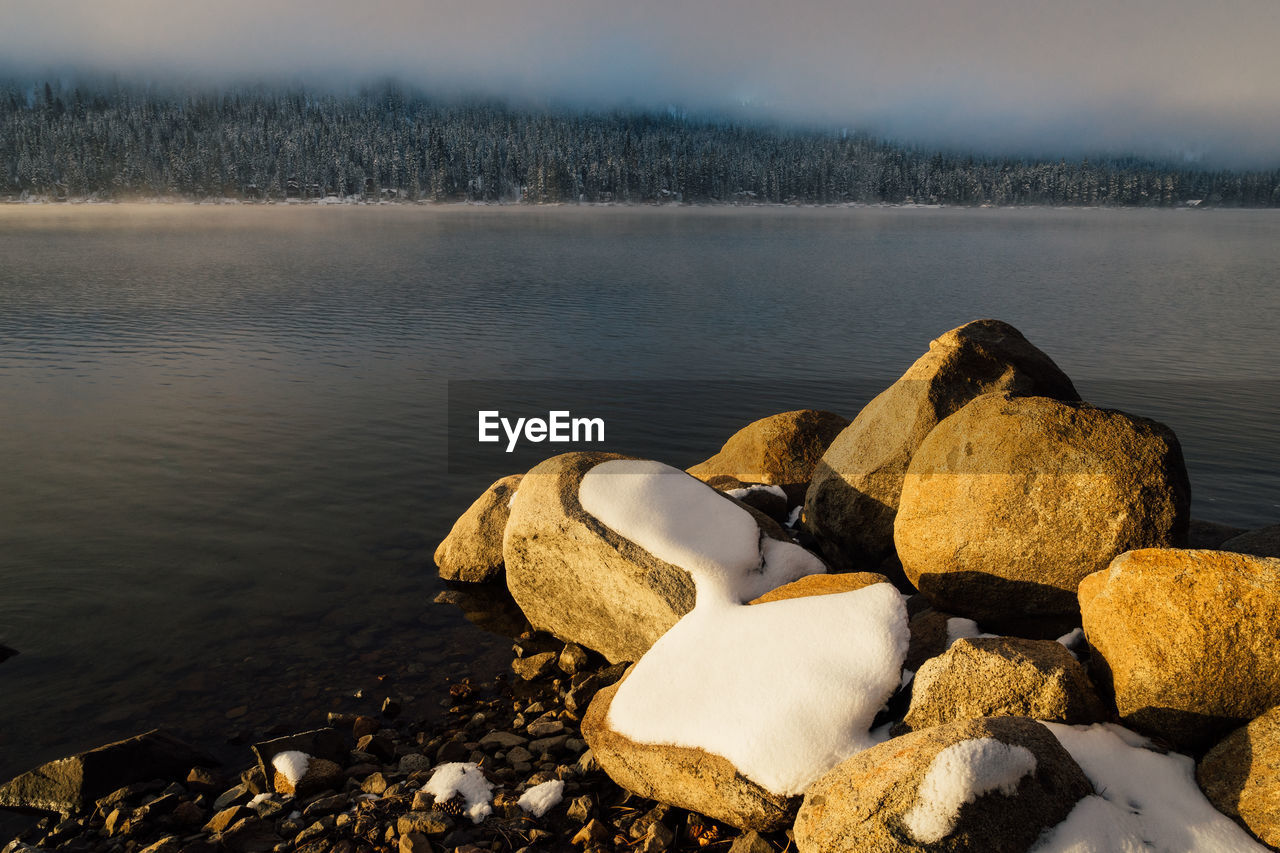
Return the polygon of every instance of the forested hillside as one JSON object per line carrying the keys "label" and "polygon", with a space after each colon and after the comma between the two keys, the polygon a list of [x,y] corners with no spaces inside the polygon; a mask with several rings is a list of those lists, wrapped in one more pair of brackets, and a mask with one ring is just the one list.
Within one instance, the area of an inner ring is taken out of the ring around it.
{"label": "forested hillside", "polygon": [[1226,206],[1280,206],[1280,171],[1238,173],[1124,160],[1038,162],[921,151],[842,131],[828,132],[639,112],[580,112],[519,108],[492,101],[438,101],[386,86],[347,96],[259,88],[175,94],[147,87],[112,84],[78,88],[15,82],[0,85],[0,198],[156,197],[266,199],[338,197],[446,201],[566,202],[829,203],[850,202],[1173,206],[1190,202]]}

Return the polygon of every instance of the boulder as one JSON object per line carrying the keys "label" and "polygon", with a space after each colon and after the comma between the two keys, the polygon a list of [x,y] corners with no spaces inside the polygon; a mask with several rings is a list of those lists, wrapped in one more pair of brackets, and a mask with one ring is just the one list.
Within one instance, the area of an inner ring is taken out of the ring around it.
{"label": "boulder", "polygon": [[615,783],[640,796],[690,810],[740,828],[767,832],[783,828],[790,822],[800,801],[799,796],[782,796],[774,794],[744,776],[725,758],[699,749],[657,744],[638,743],[614,731],[608,724],[609,709],[621,682],[599,690],[589,707],[580,727],[598,765]]}
{"label": "boulder", "polygon": [[1105,720],[1108,714],[1084,668],[1063,645],[1055,641],[998,637],[959,639],[944,653],[923,663],[914,678],[911,702],[904,723],[907,730],[917,730],[972,718],[1014,716],[1072,724],[1088,724]]}
{"label": "boulder", "polygon": [[704,481],[719,477],[730,477],[745,483],[760,483],[780,486],[800,499],[808,485],[816,465],[830,444],[850,423],[848,419],[830,412],[815,410],[797,410],[766,417],[747,425],[730,437],[716,455],[688,469],[688,473]]}
{"label": "boulder", "polygon": [[1078,588],[1084,631],[1092,650],[1091,665],[1099,688],[1113,691],[1122,723],[1177,745],[1183,751],[1200,751],[1217,741],[1225,732],[1248,722],[1280,702],[1280,560],[1209,550],[1147,549],[1121,554],[1107,569],[1084,578]]}
{"label": "boulder", "polygon": [[1106,567],[1119,553],[1136,548],[1184,543],[1189,519],[1190,488],[1179,444],[1171,431],[1156,422],[1080,403],[1000,393],[982,396],[936,426],[916,452],[905,478],[895,528],[895,541],[907,578],[939,608],[975,619],[989,629],[1054,637],[1076,624],[1076,589],[1082,577]]}
{"label": "boulder", "polygon": [[1093,793],[1093,788],[1075,761],[1044,726],[1027,718],[1005,717],[954,722],[897,737],[847,759],[818,780],[806,793],[793,829],[799,853],[897,853],[901,851],[968,851],[987,853],[1026,853],[1041,832],[1063,820],[1079,800]]}
{"label": "boulder", "polygon": [[[584,508],[578,492],[587,473],[602,463],[629,458],[615,454],[578,452],[560,455],[542,462],[526,474],[513,503],[504,541],[507,587],[532,626],[601,653],[612,662],[636,660],[695,604],[695,582],[688,568],[666,560],[602,522]],[[750,597],[806,574],[826,571],[820,560],[791,543],[779,524],[677,470],[634,459],[639,465],[633,481],[629,473],[618,474],[623,483],[653,483],[655,477],[668,476],[646,500],[647,518],[636,523],[680,528],[680,513],[708,511],[718,519],[732,522],[733,531],[684,529],[666,532],[689,541],[664,540],[676,553],[692,559],[719,538],[740,535],[753,556],[757,586]],[[673,503],[660,505],[665,485],[680,493]]]}
{"label": "boulder", "polygon": [[510,512],[509,505],[522,479],[522,475],[510,475],[495,482],[457,519],[448,535],[435,550],[434,559],[440,577],[445,580],[482,583],[500,579],[503,572],[503,536]]}
{"label": "boulder", "polygon": [[1246,726],[1235,731],[1211,749],[1198,764],[1196,775],[1201,789],[1218,810],[1234,819],[1261,841],[1273,848],[1280,848],[1280,707],[1276,707],[1258,717]]}
{"label": "boulder", "polygon": [[1280,558],[1280,525],[1274,525],[1243,533],[1226,540],[1218,547],[1222,550],[1263,557]]}
{"label": "boulder", "polygon": [[996,320],[978,320],[947,332],[930,343],[929,351],[914,363],[901,378],[867,404],[850,425],[833,440],[816,467],[805,500],[805,526],[818,540],[824,558],[837,571],[878,565],[894,548],[894,522],[905,473],[919,445],[937,424],[979,395],[999,391],[1076,400],[1080,398],[1071,382],[1053,362],[1010,325]]}
{"label": "boulder", "polygon": [[750,604],[760,604],[781,600],[842,593],[856,590],[878,583],[887,583],[888,579],[881,574],[870,572],[854,572],[850,573],[820,574],[810,575],[776,588],[752,600]]}
{"label": "boulder", "polygon": [[193,766],[217,766],[217,760],[161,730],[152,731],[66,758],[55,760],[14,778],[0,786],[0,807],[37,812],[56,812],[65,815],[82,810],[106,795],[131,784],[158,778],[184,778]]}

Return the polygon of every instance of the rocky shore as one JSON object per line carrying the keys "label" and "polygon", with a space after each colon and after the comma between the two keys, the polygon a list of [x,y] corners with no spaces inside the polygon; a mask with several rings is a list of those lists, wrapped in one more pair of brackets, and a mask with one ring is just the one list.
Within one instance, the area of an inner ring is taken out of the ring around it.
{"label": "rocky shore", "polygon": [[[50,764],[0,786],[0,805],[49,815],[5,848],[133,853],[245,853],[720,850],[732,853],[875,851],[1041,853],[1252,851],[1280,848],[1280,527],[1248,532],[1190,519],[1190,484],[1176,435],[1156,421],[1089,405],[1054,362],[1006,323],[983,319],[948,332],[851,421],[827,412],[790,411],[750,424],[689,472],[612,453],[565,453],[493,484],[458,521],[434,555],[448,602],[515,638],[509,674],[452,683],[441,721],[409,720],[393,697],[364,715],[330,713],[325,727],[260,740],[240,768],[213,768],[208,757],[158,731]],[[506,618],[485,617],[482,599],[505,603]]]}

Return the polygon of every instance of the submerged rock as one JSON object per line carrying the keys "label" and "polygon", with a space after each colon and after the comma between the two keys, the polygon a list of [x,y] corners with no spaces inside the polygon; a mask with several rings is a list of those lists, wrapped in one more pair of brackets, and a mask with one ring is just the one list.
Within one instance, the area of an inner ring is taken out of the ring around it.
{"label": "submerged rock", "polygon": [[[1078,611],[1075,591],[1082,577],[1106,567],[1117,554],[1136,548],[1184,543],[1189,519],[1190,490],[1180,447],[1172,432],[1156,422],[1085,404],[995,393],[977,399],[938,425],[918,448],[905,478],[894,532],[900,559],[909,580],[940,609],[970,617],[989,627],[1020,632],[1042,622],[1053,637],[1069,627]],[[1045,616],[1065,618],[1063,625],[1041,619]]]}
{"label": "submerged rock", "polygon": [[503,536],[510,513],[509,505],[522,479],[522,475],[510,475],[495,482],[457,519],[448,535],[435,550],[434,559],[440,577],[446,580],[480,583],[499,580],[503,573]]}
{"label": "submerged rock", "polygon": [[781,413],[758,420],[741,429],[728,439],[719,452],[705,461],[687,469],[690,474],[704,481],[719,477],[731,477],[743,483],[778,485],[800,501],[812,477],[815,466],[833,440],[850,424],[849,419],[830,412],[806,409]]}
{"label": "submerged rock", "polygon": [[1015,716],[1073,724],[1087,724],[1105,720],[1108,715],[1084,668],[1061,643],[1050,640],[1029,640],[1010,637],[958,639],[944,654],[924,662],[914,678],[911,703],[903,724],[909,729],[922,729],[954,721],[983,717]]}
{"label": "submerged rock", "polygon": [[1080,583],[1079,596],[1085,634],[1094,653],[1091,660],[1100,687],[1112,690],[1123,723],[1162,738],[1185,750],[1204,749],[1230,729],[1248,722],[1280,702],[1280,560],[1209,550],[1144,549],[1120,555],[1106,570],[1090,575]]}
{"label": "submerged rock", "polygon": [[893,851],[967,851],[986,853],[1026,853],[1043,831],[1063,820],[1080,800],[1094,792],[1080,767],[1045,726],[1026,718],[1004,717],[955,722],[898,737],[867,750],[838,765],[807,790],[793,830],[799,853],[889,853]]}
{"label": "submerged rock", "polygon": [[895,383],[872,400],[830,445],[815,468],[805,500],[805,525],[818,541],[825,559],[838,570],[877,566],[894,549],[894,522],[904,477],[916,450],[936,425],[979,395],[997,391],[1079,400],[1075,387],[1049,357],[1028,342],[1014,327],[996,320],[978,320],[947,332],[930,343],[928,352],[915,362]]}
{"label": "submerged rock", "polygon": [[1258,717],[1246,726],[1233,732],[1211,749],[1198,764],[1196,776],[1201,789],[1217,809],[1235,820],[1262,842],[1274,848],[1280,848],[1280,707],[1276,707]]}

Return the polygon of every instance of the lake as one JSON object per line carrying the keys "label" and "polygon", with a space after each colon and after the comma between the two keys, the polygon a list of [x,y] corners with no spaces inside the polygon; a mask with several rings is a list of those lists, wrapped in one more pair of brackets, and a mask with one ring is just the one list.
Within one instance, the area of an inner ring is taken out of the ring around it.
{"label": "lake", "polygon": [[813,406],[852,416],[946,330],[981,316],[1007,320],[1058,362],[1088,401],[1163,420],[1178,433],[1189,465],[1195,517],[1252,528],[1280,521],[1280,400],[1275,322],[1280,313],[1280,211],[959,209],[325,207],[319,206],[9,206],[0,207],[0,580],[0,642],[21,652],[0,665],[0,779],[61,755],[161,724],[215,747],[271,728],[319,721],[327,709],[369,709],[391,694],[422,714],[438,708],[448,680],[504,666],[510,643],[439,604],[431,554],[454,520],[489,482],[561,449],[530,444],[513,453],[474,441],[478,408],[532,416],[556,407],[605,419],[609,447],[686,466],[710,455],[738,426],[779,410]]}

